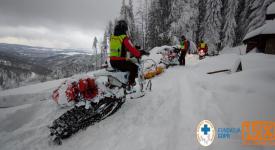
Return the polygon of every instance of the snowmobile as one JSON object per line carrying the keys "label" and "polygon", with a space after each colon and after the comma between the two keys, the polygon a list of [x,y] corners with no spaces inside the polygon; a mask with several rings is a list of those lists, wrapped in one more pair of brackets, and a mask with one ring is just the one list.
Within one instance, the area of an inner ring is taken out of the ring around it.
{"label": "snowmobile", "polygon": [[162,57],[160,63],[164,64],[166,67],[167,68],[171,66],[179,65],[180,64],[179,59],[179,57],[180,49],[176,47],[173,47],[170,49],[167,48],[160,52],[161,55],[162,53]]}
{"label": "snowmobile", "polygon": [[200,60],[204,59],[206,55],[205,51],[201,49],[201,50],[198,51],[199,59]]}
{"label": "snowmobile", "polygon": [[[63,139],[69,138],[70,136],[78,131],[96,123],[115,113],[123,104],[127,98],[133,99],[143,97],[147,91],[151,91],[152,85],[151,80],[145,80],[144,75],[145,63],[151,59],[143,60],[132,59],[132,61],[135,61],[138,66],[138,90],[133,93],[128,93],[126,89],[127,88],[128,78],[129,73],[109,68],[95,72],[93,79],[84,79],[88,83],[90,82],[92,86],[90,86],[93,91],[83,93],[83,91],[81,87],[83,79],[80,80],[78,84],[76,83],[70,84],[69,88],[69,92],[66,91],[66,96],[69,97],[68,101],[73,101],[74,105],[72,108],[55,120],[53,122],[49,127],[50,131],[50,144],[61,145]],[[55,89],[54,96],[59,96]],[[149,52],[143,52],[144,55],[149,55]],[[84,89],[88,89],[87,86]],[[90,95],[86,93],[90,93],[91,97]]]}

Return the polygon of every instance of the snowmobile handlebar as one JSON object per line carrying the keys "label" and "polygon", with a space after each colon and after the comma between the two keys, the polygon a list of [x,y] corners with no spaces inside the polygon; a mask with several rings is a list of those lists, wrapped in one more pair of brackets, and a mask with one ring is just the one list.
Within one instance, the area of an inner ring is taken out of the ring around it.
{"label": "snowmobile handlebar", "polygon": [[178,47],[172,47],[175,53],[176,51],[177,53],[180,52],[181,49]]}
{"label": "snowmobile handlebar", "polygon": [[132,59],[130,60],[133,62],[137,62],[139,65],[141,62],[141,57],[144,56],[149,56],[150,54],[150,53],[144,50],[140,50],[141,56],[140,58],[136,58],[135,57],[136,61]]}
{"label": "snowmobile handlebar", "polygon": [[147,56],[151,54],[147,51],[141,49],[141,46],[137,45],[135,45],[135,48],[139,50],[141,54],[141,56],[146,55]]}
{"label": "snowmobile handlebar", "polygon": [[145,56],[143,55],[148,56],[150,55],[150,53],[144,50],[140,50],[141,56]]}

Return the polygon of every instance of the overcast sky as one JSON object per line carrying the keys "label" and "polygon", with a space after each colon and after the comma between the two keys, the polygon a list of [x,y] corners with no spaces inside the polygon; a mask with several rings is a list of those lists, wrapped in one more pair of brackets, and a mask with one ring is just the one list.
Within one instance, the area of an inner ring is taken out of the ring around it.
{"label": "overcast sky", "polygon": [[119,15],[121,4],[121,0],[0,0],[0,43],[8,43],[25,44],[29,45],[59,48],[90,48],[92,45],[92,41],[95,35],[96,36],[101,39],[105,28],[109,20],[112,20]]}

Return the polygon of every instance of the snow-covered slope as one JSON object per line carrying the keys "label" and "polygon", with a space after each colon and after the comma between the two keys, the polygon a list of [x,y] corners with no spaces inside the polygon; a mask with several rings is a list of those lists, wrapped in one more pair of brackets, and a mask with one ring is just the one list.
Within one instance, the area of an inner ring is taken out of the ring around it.
{"label": "snow-covered slope", "polygon": [[[187,56],[188,63],[186,67],[177,66],[169,69],[162,75],[153,79],[153,91],[142,98],[135,100],[128,100],[116,114],[94,125],[64,141],[62,146],[49,146],[47,137],[49,133],[47,127],[49,123],[67,110],[63,109],[58,109],[54,103],[49,99],[42,101],[33,101],[25,103],[21,96],[28,94],[32,94],[35,99],[36,93],[46,94],[51,92],[54,87],[59,85],[62,81],[61,80],[0,92],[0,98],[11,96],[17,97],[17,101],[23,100],[20,105],[13,107],[0,109],[0,149],[7,150],[45,150],[49,149],[70,150],[86,150],[90,149],[107,150],[136,150],[163,150],[202,149],[196,139],[196,128],[199,122],[205,119],[209,119],[214,123],[215,127],[241,127],[241,122],[247,120],[274,120],[275,112],[275,90],[275,77],[274,56],[259,54],[252,54],[241,56],[234,54],[225,54],[220,56],[207,58],[199,62],[197,56],[191,55]],[[208,148],[212,149],[274,149],[271,147],[246,147],[241,145],[241,135],[237,135],[228,140],[215,139],[214,143]],[[219,69],[223,69],[234,68],[237,60],[242,60],[244,72],[235,73],[222,73],[214,75],[208,75],[205,73]],[[6,99],[6,104],[13,103],[12,100]],[[158,58],[155,54],[153,58]],[[29,92],[23,92],[24,89]],[[36,90],[40,88],[44,90]]]}

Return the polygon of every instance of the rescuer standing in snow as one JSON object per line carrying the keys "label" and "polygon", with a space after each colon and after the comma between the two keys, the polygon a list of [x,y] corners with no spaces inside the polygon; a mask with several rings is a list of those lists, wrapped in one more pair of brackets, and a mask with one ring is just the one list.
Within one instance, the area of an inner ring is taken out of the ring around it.
{"label": "rescuer standing in snow", "polygon": [[180,47],[181,51],[180,50],[180,55],[179,59],[180,65],[186,66],[185,65],[185,58],[186,54],[189,50],[190,46],[190,42],[186,39],[184,35],[181,37]]}

